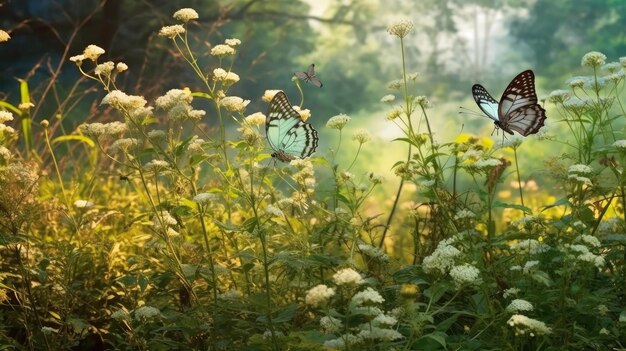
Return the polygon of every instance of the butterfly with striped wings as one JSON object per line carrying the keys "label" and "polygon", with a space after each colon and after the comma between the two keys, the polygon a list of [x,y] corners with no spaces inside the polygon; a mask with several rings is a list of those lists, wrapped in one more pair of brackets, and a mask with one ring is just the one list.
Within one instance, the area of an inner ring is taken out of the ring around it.
{"label": "butterfly with striped wings", "polygon": [[321,81],[316,77],[314,69],[315,69],[315,65],[311,64],[308,68],[306,72],[298,72],[294,73],[295,76],[300,79],[304,81],[312,84],[316,86],[321,88],[323,85]]}
{"label": "butterfly with striped wings", "polygon": [[312,125],[303,121],[300,115],[292,106],[284,92],[280,91],[271,99],[266,121],[266,135],[269,145],[274,151],[271,156],[283,162],[288,162],[297,158],[305,158],[311,156],[315,151],[318,145],[318,136],[317,132]]}
{"label": "butterfly with striped wings", "polygon": [[482,85],[476,84],[472,87],[473,97],[479,107],[488,117],[492,119],[497,127],[512,135],[514,130],[524,136],[537,133],[544,124],[546,118],[545,109],[538,104],[538,100],[536,94],[534,80],[535,82],[533,70],[527,70],[517,75],[505,89],[499,102],[492,97]]}

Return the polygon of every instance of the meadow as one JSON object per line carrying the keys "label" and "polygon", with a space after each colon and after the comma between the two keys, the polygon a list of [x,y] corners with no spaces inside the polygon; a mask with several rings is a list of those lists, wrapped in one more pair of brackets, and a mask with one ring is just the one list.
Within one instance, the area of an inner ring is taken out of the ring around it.
{"label": "meadow", "polygon": [[[0,100],[0,350],[604,350],[626,350],[626,119],[625,100],[626,57],[609,57],[595,50],[578,59],[586,75],[573,77],[540,100],[550,124],[528,136],[510,135],[501,129],[491,136],[463,132],[448,140],[432,121],[444,115],[424,92],[424,82],[407,63],[406,43],[415,34],[413,22],[404,19],[387,25],[388,53],[398,58],[390,84],[379,87],[383,121],[401,136],[385,143],[375,139],[367,125],[343,113],[324,119],[307,100],[320,88],[306,82],[307,76],[284,77],[283,86],[266,86],[263,96],[241,97],[230,94],[241,78],[232,68],[246,42],[234,37],[210,44],[211,67],[201,65],[189,32],[199,13],[189,8],[177,10],[157,35],[196,78],[179,88],[164,89],[156,100],[118,88],[118,81],[133,68],[122,61],[108,61],[105,49],[91,44],[69,58],[82,80],[96,82],[104,97],[91,102],[97,118],[79,120],[71,129],[59,118],[33,120],[30,82],[20,80],[20,101]],[[272,98],[287,87],[297,89],[288,97],[302,120],[315,125],[324,143],[311,156],[284,161],[273,158],[266,131]],[[557,155],[532,157],[541,173],[533,180],[519,164],[538,148],[564,150]],[[381,157],[392,164],[390,168],[370,161]],[[14,39],[3,30],[0,42]],[[488,118],[466,116],[491,125]],[[229,132],[228,123],[236,123],[237,131]]]}

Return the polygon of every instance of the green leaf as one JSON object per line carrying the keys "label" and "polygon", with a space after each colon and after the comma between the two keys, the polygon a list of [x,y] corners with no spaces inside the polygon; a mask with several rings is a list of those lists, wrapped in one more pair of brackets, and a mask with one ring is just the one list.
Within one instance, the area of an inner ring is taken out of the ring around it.
{"label": "green leaf", "polygon": [[544,207],[542,211],[544,211],[551,208],[561,206],[567,206],[571,205],[568,198],[566,197],[564,197]]}
{"label": "green leaf", "polygon": [[93,140],[86,136],[80,135],[63,135],[65,136],[60,136],[52,140],[52,144],[60,143],[61,142],[74,141],[78,141],[82,142],[86,144],[90,147],[94,148],[95,144]]}

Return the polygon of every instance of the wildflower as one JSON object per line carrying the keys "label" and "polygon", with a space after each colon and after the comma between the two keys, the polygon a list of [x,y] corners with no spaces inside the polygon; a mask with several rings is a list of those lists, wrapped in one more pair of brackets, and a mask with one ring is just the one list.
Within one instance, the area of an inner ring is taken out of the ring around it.
{"label": "wildflower", "polygon": [[583,86],[584,89],[591,89],[597,91],[601,90],[606,84],[606,79],[603,77],[595,77],[597,78],[588,79]]}
{"label": "wildflower", "polygon": [[147,107],[143,106],[142,107],[134,108],[130,111],[129,118],[136,123],[140,125],[146,124],[143,122],[154,117],[153,114],[153,109],[152,105]]}
{"label": "wildflower", "polygon": [[523,335],[527,333],[531,336],[540,335],[550,334],[552,332],[550,328],[546,326],[543,322],[518,314],[514,314],[507,322],[507,324],[515,329],[515,335]]}
{"label": "wildflower", "polygon": [[357,129],[355,133],[353,134],[352,139],[359,142],[361,144],[363,144],[371,140],[371,136],[367,130],[363,128],[359,128],[361,129]]}
{"label": "wildflower", "polygon": [[279,208],[275,206],[270,204],[269,206],[268,204],[265,210],[266,213],[273,216],[280,217],[284,216],[284,215],[283,211]]}
{"label": "wildflower", "polygon": [[210,203],[211,202],[217,201],[218,197],[216,194],[207,192],[202,192],[204,193],[200,193],[193,197],[193,200],[197,203],[201,205],[205,205]]}
{"label": "wildflower", "polygon": [[465,209],[464,209],[457,212],[454,217],[455,220],[464,219],[468,219],[475,218],[476,216],[473,212]]}
{"label": "wildflower", "polygon": [[194,135],[189,143],[187,147],[187,150],[192,154],[203,154],[204,152],[203,145],[205,144],[205,140],[201,138],[200,138],[196,135]]}
{"label": "wildflower", "polygon": [[149,306],[144,306],[140,307],[134,311],[135,316],[135,320],[146,320],[160,315],[160,310],[157,308]]}
{"label": "wildflower", "polygon": [[98,137],[103,135],[110,136],[114,136],[119,135],[124,133],[128,130],[128,126],[124,123],[116,121],[104,124],[100,123],[83,124],[80,128],[82,132],[90,136],[94,137]]}
{"label": "wildflower", "polygon": [[114,63],[111,61],[107,61],[107,62],[100,64],[99,64],[95,67],[94,72],[97,75],[102,76],[106,76],[110,74],[113,70],[115,67]]}
{"label": "wildflower", "polygon": [[198,13],[193,9],[191,8],[184,8],[179,10],[174,13],[173,18],[182,22],[189,22],[187,21],[198,19],[199,17]]}
{"label": "wildflower", "polygon": [[122,110],[132,110],[142,108],[146,105],[147,101],[141,96],[128,95],[121,91],[117,90],[113,90],[106,95],[102,100],[101,105],[109,105]]}
{"label": "wildflower", "polygon": [[127,70],[128,70],[128,65],[123,62],[118,62],[115,67],[117,72],[123,72]]}
{"label": "wildflower", "polygon": [[592,186],[593,184],[591,180],[587,177],[580,176],[574,175],[570,175],[569,174],[568,179],[575,181],[574,182],[589,186]]}
{"label": "wildflower", "polygon": [[391,90],[399,90],[402,86],[402,81],[398,80],[391,81],[393,82],[388,83],[387,88]]}
{"label": "wildflower", "polygon": [[388,326],[393,326],[397,324],[398,322],[397,318],[394,317],[389,315],[383,314],[381,314],[377,316],[372,321],[373,326],[378,326],[383,325]]}
{"label": "wildflower", "polygon": [[0,30],[0,42],[5,42],[7,41],[11,38],[9,34],[5,31],[4,30]]}
{"label": "wildflower", "polygon": [[525,300],[521,299],[515,299],[506,307],[506,311],[512,313],[524,312],[529,311],[533,311],[534,307],[531,303]]}
{"label": "wildflower", "polygon": [[393,120],[397,118],[401,115],[403,111],[401,108],[397,107],[395,108],[389,112],[388,111],[387,118],[389,120]]}
{"label": "wildflower", "polygon": [[2,133],[13,134],[15,133],[15,129],[9,126],[3,125],[5,124],[0,124],[0,134]]}
{"label": "wildflower", "polygon": [[507,298],[511,296],[516,296],[520,291],[520,289],[518,288],[509,288],[504,291],[503,296],[505,298]]}
{"label": "wildflower", "polygon": [[477,268],[469,264],[464,264],[459,266],[455,266],[451,268],[449,273],[452,278],[458,286],[467,285],[465,284],[475,285],[480,284],[481,280],[479,276],[480,272]]}
{"label": "wildflower", "polygon": [[409,80],[416,81],[417,79],[420,75],[420,73],[418,72],[412,72],[407,75]]}
{"label": "wildflower", "polygon": [[522,269],[522,270],[524,274],[528,274],[534,266],[538,265],[541,262],[534,260],[530,260],[532,261],[527,261]]}
{"label": "wildflower", "polygon": [[454,258],[460,255],[461,251],[457,249],[453,246],[442,242],[440,242],[438,246],[435,250],[431,255],[424,258],[422,265],[423,270],[427,273],[432,273],[436,271],[442,274],[447,272],[454,264]]}
{"label": "wildflower", "polygon": [[556,103],[562,103],[566,100],[571,96],[569,91],[560,89],[556,90],[555,90],[550,93],[547,99],[549,102]]}
{"label": "wildflower", "polygon": [[0,158],[7,162],[12,159],[13,155],[12,154],[6,147],[2,146],[0,146]]}
{"label": "wildflower", "polygon": [[242,113],[250,102],[250,100],[245,100],[239,97],[233,96],[228,96],[220,100],[220,105],[224,107],[227,110],[231,112],[237,112]]}
{"label": "wildflower", "polygon": [[240,40],[236,38],[230,38],[232,39],[227,39],[225,40],[225,44],[230,46],[233,47],[237,46],[241,44],[241,40]]}
{"label": "wildflower", "polygon": [[384,96],[383,96],[380,101],[384,103],[389,103],[394,101],[395,100],[395,96],[391,94],[389,94]]}
{"label": "wildflower", "polygon": [[158,171],[169,168],[169,164],[167,161],[161,160],[151,160],[144,165],[145,170],[148,171],[158,172]]}
{"label": "wildflower", "polygon": [[369,286],[366,290],[359,292],[352,297],[351,302],[354,306],[362,306],[366,305],[373,304],[383,303],[385,300],[377,291],[370,287]]}
{"label": "wildflower", "polygon": [[590,166],[582,164],[577,164],[570,166],[568,169],[568,173],[571,174],[589,174],[593,173],[593,169]]}
{"label": "wildflower", "polygon": [[626,57],[620,57],[619,59],[619,63],[624,67],[626,67]]}
{"label": "wildflower", "polygon": [[184,104],[188,104],[192,102],[193,98],[189,89],[170,89],[165,95],[160,97],[156,99],[155,104],[158,108],[165,110],[170,110],[175,106],[182,103]]}
{"label": "wildflower", "polygon": [[590,106],[590,100],[586,98],[585,99],[581,99],[577,97],[572,97],[564,102],[563,105],[565,108],[579,114],[584,113]]}
{"label": "wildflower", "polygon": [[430,102],[426,96],[417,96],[416,98],[415,96],[414,102],[415,104],[420,106],[424,109],[429,108],[430,106]]}
{"label": "wildflower", "polygon": [[90,208],[94,206],[94,203],[91,202],[86,200],[76,200],[74,203],[75,208],[84,209]]}
{"label": "wildflower", "polygon": [[614,73],[622,69],[622,65],[618,62],[609,62],[611,63],[607,63],[602,66],[601,69],[610,73]]}
{"label": "wildflower", "polygon": [[105,53],[105,50],[95,45],[88,45],[84,50],[83,54],[84,58],[95,62],[101,55]]}
{"label": "wildflower", "polygon": [[581,66],[596,67],[598,67],[605,64],[606,57],[603,53],[595,51],[593,51],[584,55],[581,61]]}
{"label": "wildflower", "polygon": [[499,141],[496,147],[499,148],[512,148],[514,149],[518,147],[522,144],[523,140],[523,138],[517,135],[515,135],[515,136],[507,138],[503,140]]}
{"label": "wildflower", "polygon": [[377,174],[371,173],[370,174],[370,181],[375,184],[381,184],[383,181],[383,176]]}
{"label": "wildflower", "polygon": [[281,90],[265,90],[262,100],[269,103],[278,92],[281,92]]}
{"label": "wildflower", "polygon": [[178,25],[165,26],[161,28],[158,34],[159,36],[166,37],[172,39],[176,38],[175,37],[185,33],[185,29],[182,25],[176,24]]}
{"label": "wildflower", "polygon": [[239,75],[233,72],[228,72],[221,68],[218,68],[213,71],[214,75],[214,79],[221,82],[225,86],[229,86],[238,82],[240,79]]}
{"label": "wildflower", "polygon": [[339,350],[344,349],[348,346],[358,344],[363,340],[361,338],[351,334],[345,334],[337,338],[325,341],[323,345],[325,348],[332,349],[337,349]]}
{"label": "wildflower", "polygon": [[589,77],[578,76],[574,76],[576,77],[569,78],[566,82],[572,89],[577,88],[582,88],[589,79]]}
{"label": "wildflower", "polygon": [[320,284],[310,289],[305,296],[305,303],[314,307],[319,307],[325,305],[331,297],[335,295],[335,291],[331,288],[330,288],[323,284]]}
{"label": "wildflower", "polygon": [[22,111],[26,111],[35,106],[32,102],[23,102],[25,103],[21,103],[18,105],[18,109],[20,109]]}
{"label": "wildflower", "polygon": [[614,73],[612,73],[604,77],[604,79],[612,82],[615,84],[617,83],[626,77],[626,72],[623,70],[621,70]]}
{"label": "wildflower", "polygon": [[502,165],[502,161],[499,159],[494,158],[490,158],[488,159],[481,159],[475,162],[472,166],[473,166],[480,169],[483,168],[489,168],[496,167]]}
{"label": "wildflower", "polygon": [[176,105],[168,111],[168,119],[175,121],[183,122],[187,120],[200,120],[206,113],[206,111],[200,110],[193,110],[190,104],[181,103]]}
{"label": "wildflower", "polygon": [[0,124],[3,124],[8,121],[12,121],[14,119],[12,113],[7,111],[0,111]]}
{"label": "wildflower", "polygon": [[118,309],[111,314],[111,318],[117,320],[121,321],[130,319],[130,316],[128,312],[124,310],[120,309]]}
{"label": "wildflower", "polygon": [[230,55],[234,55],[235,51],[231,46],[222,44],[218,44],[211,49],[210,54],[213,56],[220,57],[224,57]]}
{"label": "wildflower", "polygon": [[374,326],[371,327],[367,327],[359,332],[358,336],[363,339],[365,339],[391,341],[403,338],[402,334],[393,329],[381,328]]}
{"label": "wildflower", "polygon": [[600,316],[606,316],[609,311],[608,307],[606,305],[602,304],[596,307],[596,309],[598,312]]}
{"label": "wildflower", "polygon": [[392,24],[387,28],[387,32],[392,35],[396,36],[401,39],[403,38],[410,33],[413,29],[413,24],[411,21],[407,20],[400,20]]}
{"label": "wildflower", "polygon": [[329,119],[326,124],[327,129],[328,128],[340,130],[344,128],[345,126],[351,119],[350,117],[344,114],[341,114],[334,116]]}
{"label": "wildflower", "polygon": [[72,62],[74,62],[79,66],[83,63],[81,62],[87,58],[83,55],[81,54],[79,55],[71,56],[69,60]]}
{"label": "wildflower", "polygon": [[522,240],[514,244],[510,244],[510,249],[519,253],[539,254],[546,252],[550,250],[550,246],[546,244],[542,243],[537,240],[533,239],[525,239],[527,240]]}
{"label": "wildflower", "polygon": [[390,257],[380,249],[371,245],[365,244],[359,244],[358,247],[359,249],[363,254],[372,258],[375,258],[381,261],[387,261]]}
{"label": "wildflower", "polygon": [[294,111],[295,110],[299,113],[301,120],[306,122],[310,117],[311,115],[311,113],[309,109],[301,109],[299,106],[295,105],[293,107]]}
{"label": "wildflower", "polygon": [[177,220],[167,211],[160,211],[157,215],[153,216],[152,221],[153,226],[157,229],[161,229],[161,223],[165,225],[166,227],[169,226],[174,226],[178,224]]}
{"label": "wildflower", "polygon": [[114,141],[109,148],[109,152],[114,153],[119,151],[122,152],[127,152],[131,149],[137,147],[139,144],[139,140],[135,138],[122,138]]}
{"label": "wildflower", "polygon": [[325,316],[320,319],[320,327],[324,333],[332,333],[340,331],[343,327],[343,325],[342,321],[338,319],[331,316]]}
{"label": "wildflower", "polygon": [[358,272],[351,268],[346,268],[337,272],[333,275],[333,279],[335,283],[339,286],[344,285],[359,285],[364,283],[364,280]]}
{"label": "wildflower", "polygon": [[166,133],[164,132],[166,131],[154,129],[156,130],[152,130],[147,133],[148,138],[152,140],[160,140],[165,138],[166,137]]}

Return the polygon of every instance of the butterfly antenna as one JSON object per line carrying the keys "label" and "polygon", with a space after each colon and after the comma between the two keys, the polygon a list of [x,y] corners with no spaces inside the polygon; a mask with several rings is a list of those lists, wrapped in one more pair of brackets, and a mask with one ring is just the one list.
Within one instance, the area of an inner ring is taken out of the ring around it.
{"label": "butterfly antenna", "polygon": [[484,117],[483,114],[481,114],[473,110],[466,108],[462,106],[460,106],[460,109],[459,114],[473,115],[476,116]]}

